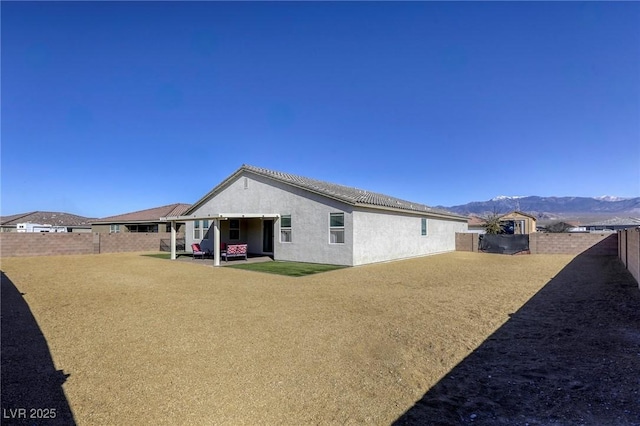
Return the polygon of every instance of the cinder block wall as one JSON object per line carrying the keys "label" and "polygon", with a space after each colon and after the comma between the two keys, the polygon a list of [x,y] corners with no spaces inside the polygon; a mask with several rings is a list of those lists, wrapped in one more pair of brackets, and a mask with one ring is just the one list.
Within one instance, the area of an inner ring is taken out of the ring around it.
{"label": "cinder block wall", "polygon": [[[170,239],[171,233],[164,233],[120,233],[116,234],[98,233],[0,233],[0,257],[33,256],[42,256],[76,254],[90,254],[143,251],[160,251],[160,241],[164,239]],[[176,238],[184,238],[184,233],[178,233]]]}
{"label": "cinder block wall", "polygon": [[623,231],[618,231],[618,256],[626,268],[628,266],[627,259],[627,233],[624,229]]}
{"label": "cinder block wall", "polygon": [[617,234],[613,233],[536,233],[529,235],[530,243],[530,250],[531,254],[579,254],[588,251],[589,254],[598,255],[617,255],[618,251],[618,245]]}
{"label": "cinder block wall", "polygon": [[[529,235],[529,245],[531,254],[578,254],[586,252],[596,255],[617,255],[618,251],[618,236],[614,233],[535,233]],[[478,243],[479,235],[472,233],[458,233],[456,236],[456,251],[478,251]]]}
{"label": "cinder block wall", "polygon": [[639,284],[640,289],[640,228],[635,228],[633,229],[627,229],[618,232],[620,244],[619,258]]}
{"label": "cinder block wall", "polygon": [[99,253],[131,252],[134,251],[160,251],[160,239],[169,239],[171,234],[167,233],[102,233],[103,234],[96,234],[100,236],[99,241],[95,242],[99,245]]}
{"label": "cinder block wall", "polygon": [[63,255],[70,254],[89,254],[93,253],[93,235],[89,233],[12,233],[0,233],[0,257],[33,256]]}

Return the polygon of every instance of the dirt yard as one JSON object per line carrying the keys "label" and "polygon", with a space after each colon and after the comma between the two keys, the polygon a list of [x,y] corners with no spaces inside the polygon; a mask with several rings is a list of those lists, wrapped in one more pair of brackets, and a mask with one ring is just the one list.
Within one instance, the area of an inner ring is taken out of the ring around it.
{"label": "dirt yard", "polygon": [[640,425],[640,289],[615,258],[559,255],[509,256],[458,252],[418,259],[344,269],[300,278],[293,278],[126,254],[2,259],[2,394],[3,424],[232,424],[423,424]]}

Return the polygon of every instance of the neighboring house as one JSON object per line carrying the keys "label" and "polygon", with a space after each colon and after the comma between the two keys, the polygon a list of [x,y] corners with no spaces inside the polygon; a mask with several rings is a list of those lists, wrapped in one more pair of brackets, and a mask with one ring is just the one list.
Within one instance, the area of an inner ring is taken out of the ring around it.
{"label": "neighboring house", "polygon": [[[518,211],[514,211],[500,216],[500,220],[504,233],[509,234],[528,234],[536,232],[536,217]],[[472,215],[468,218],[468,232],[473,233],[485,234],[486,220],[478,216]]]}
{"label": "neighboring house", "polygon": [[244,165],[204,196],[180,216],[164,218],[173,222],[186,221],[185,239],[187,248],[196,241],[202,248],[214,251],[214,264],[219,264],[221,244],[247,243],[249,253],[270,255],[276,260],[334,264],[351,266],[427,255],[455,250],[455,232],[467,232],[467,218],[450,212],[376,193],[299,176]]}
{"label": "neighboring house", "polygon": [[[97,219],[91,221],[91,231],[101,233],[116,233],[139,232],[147,233],[170,232],[170,223],[160,220],[161,217],[172,216],[178,216],[184,213],[190,206],[190,204],[177,203],[164,206],[113,216]],[[182,232],[183,223],[179,223],[177,231]]]}
{"label": "neighboring house", "polygon": [[468,232],[471,233],[485,234],[486,232],[485,228],[486,224],[485,220],[479,216],[471,215],[468,219]]}
{"label": "neighboring house", "polygon": [[518,235],[536,233],[536,219],[534,216],[518,211],[512,211],[512,212],[505,214],[500,217],[500,221],[503,225],[505,233]]}
{"label": "neighboring house", "polygon": [[[87,233],[91,232],[91,227],[90,223],[93,219],[62,212],[51,212],[36,211],[0,217],[0,232],[17,232],[18,224],[24,225],[26,224],[49,225],[58,229],[62,227],[66,228],[66,232],[83,233]],[[30,226],[22,226],[22,230],[35,229]],[[43,227],[35,227],[39,229]]]}
{"label": "neighboring house", "polygon": [[620,218],[616,217],[616,218],[607,219],[582,225],[585,227],[587,232],[601,232],[605,231],[612,232],[623,229],[640,227],[640,218],[629,217],[625,218]]}

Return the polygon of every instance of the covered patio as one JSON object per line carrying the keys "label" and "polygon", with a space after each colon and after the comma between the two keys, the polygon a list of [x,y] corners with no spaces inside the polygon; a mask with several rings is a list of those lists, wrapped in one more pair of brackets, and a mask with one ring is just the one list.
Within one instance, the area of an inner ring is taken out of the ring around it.
{"label": "covered patio", "polygon": [[[233,259],[228,262],[221,261],[219,266],[224,267],[236,265],[240,263],[245,264],[272,262],[273,260],[271,256],[265,255],[249,255],[245,261],[245,259],[235,260]],[[195,258],[191,256],[177,255],[177,261],[182,262],[193,264],[198,264],[213,267],[212,257],[199,258]]]}
{"label": "covered patio", "polygon": [[213,266],[221,266],[220,262],[221,256],[221,234],[220,236],[221,223],[224,221],[244,219],[259,219],[263,221],[271,221],[270,229],[267,227],[265,232],[270,231],[270,238],[273,239],[275,221],[280,218],[280,214],[268,213],[249,214],[237,213],[217,213],[219,214],[196,215],[162,217],[161,220],[170,223],[171,233],[171,241],[170,245],[171,255],[171,260],[176,260],[176,245],[177,223],[201,221],[210,221],[211,223],[209,230],[213,233],[213,245],[212,249],[213,255]]}

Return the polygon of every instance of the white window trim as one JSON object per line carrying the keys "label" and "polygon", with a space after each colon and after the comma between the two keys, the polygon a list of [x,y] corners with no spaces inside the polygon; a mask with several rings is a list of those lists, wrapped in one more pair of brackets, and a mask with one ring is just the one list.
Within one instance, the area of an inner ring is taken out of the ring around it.
{"label": "white window trim", "polygon": [[[329,240],[329,244],[345,244],[345,228],[344,224],[345,220],[345,213],[343,212],[330,212],[329,215],[329,234],[328,236]],[[331,226],[331,216],[334,215],[338,215],[336,214],[341,214],[343,219],[343,226]],[[342,231],[342,242],[332,242],[331,239],[332,231]]]}
{"label": "white window trim", "polygon": [[[292,228],[291,215],[283,215],[281,216],[280,237],[280,243],[288,244],[292,243]],[[289,226],[282,226],[282,219],[286,217],[287,217],[289,218],[290,224]],[[283,231],[289,233],[289,240],[287,241],[283,240],[282,235]]]}
{"label": "white window trim", "polygon": [[[208,219],[204,219],[206,220],[202,220],[202,240],[204,241],[208,241],[208,236],[209,232],[208,232],[211,225]],[[206,221],[206,225],[205,227],[205,223]]]}
{"label": "white window trim", "polygon": [[[197,220],[192,223],[194,223],[193,234],[193,239],[196,240],[201,240],[201,233],[202,229],[200,225],[200,220]],[[196,236],[196,232],[198,232],[198,236]]]}
{"label": "white window trim", "polygon": [[120,225],[118,224],[111,224],[110,227],[110,233],[120,233]]}

